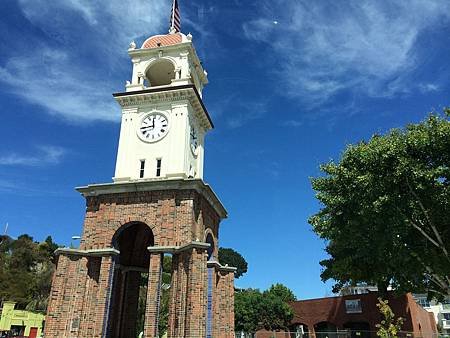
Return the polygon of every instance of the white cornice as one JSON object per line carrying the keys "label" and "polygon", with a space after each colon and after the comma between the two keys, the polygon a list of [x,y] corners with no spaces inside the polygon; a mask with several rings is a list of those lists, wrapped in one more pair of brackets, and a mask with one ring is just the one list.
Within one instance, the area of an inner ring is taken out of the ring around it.
{"label": "white cornice", "polygon": [[217,261],[209,261],[208,260],[207,265],[208,268],[213,267],[220,271],[227,272],[231,272],[235,273],[237,270],[237,268],[235,267],[230,267],[227,265],[224,266],[222,265]]}
{"label": "white cornice", "polygon": [[63,254],[69,256],[82,256],[86,257],[87,256],[92,257],[113,256],[118,255],[121,253],[119,251],[113,248],[94,249],[88,250],[82,250],[70,248],[59,248],[55,251],[55,255],[58,255]]}
{"label": "white cornice", "polygon": [[165,87],[158,90],[145,90],[134,92],[130,92],[114,94],[115,99],[123,109],[133,107],[144,104],[154,104],[164,102],[177,102],[181,100],[185,100],[189,102],[202,126],[207,130],[212,129],[213,125],[207,112],[199,96],[195,91],[194,86],[180,86],[178,87]]}
{"label": "white cornice", "polygon": [[193,249],[201,249],[205,250],[209,248],[210,244],[209,243],[199,242],[192,242],[182,246],[150,246],[146,249],[151,253],[165,253],[176,254]]}

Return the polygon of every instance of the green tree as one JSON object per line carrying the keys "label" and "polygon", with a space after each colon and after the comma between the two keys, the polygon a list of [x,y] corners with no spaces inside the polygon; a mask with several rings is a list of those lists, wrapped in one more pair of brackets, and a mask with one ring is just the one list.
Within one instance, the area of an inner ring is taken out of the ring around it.
{"label": "green tree", "polygon": [[54,269],[53,256],[54,244],[50,236],[45,242],[39,243],[34,242],[32,237],[25,235],[20,235],[16,241],[4,235],[0,240],[0,300],[7,300],[16,301],[19,307],[41,312],[45,312],[50,291],[51,285],[51,281]]}
{"label": "green tree", "polygon": [[287,302],[296,299],[291,290],[281,284],[276,284],[262,293],[257,289],[253,289],[237,290],[235,294],[235,325],[236,331],[254,332],[260,329],[275,330],[287,330],[293,317],[293,311]]}
{"label": "green tree", "polygon": [[161,290],[162,288],[160,304],[159,329],[159,334],[162,338],[167,331],[168,327],[169,308],[170,294],[170,289],[172,277],[172,256],[166,254],[163,259],[163,270],[162,281]]}
{"label": "green tree", "polygon": [[377,336],[384,338],[397,338],[398,334],[401,330],[401,326],[403,325],[404,319],[400,317],[396,319],[394,313],[388,304],[388,300],[383,300],[382,298],[378,298],[378,302],[377,306],[383,318],[380,324],[376,324],[377,330]]}
{"label": "green tree", "polygon": [[250,332],[254,332],[261,328],[261,323],[260,319],[262,310],[262,305],[264,301],[262,293],[256,289],[246,289],[244,290],[237,290],[235,293],[235,330],[238,331]]}
{"label": "green tree", "polygon": [[312,185],[322,206],[321,210],[309,219],[315,232],[326,241],[329,258],[320,263],[324,268],[321,276],[323,280],[333,279],[337,281],[334,292],[345,285],[353,285],[359,282],[376,283],[382,292],[390,284],[399,291],[426,291],[436,296],[450,295],[450,216],[450,110],[446,109],[446,116],[432,114],[422,123],[408,125],[405,129],[395,129],[383,136],[375,135],[369,141],[347,146],[339,162],[330,162],[321,166],[324,176],[312,178]]}
{"label": "green tree", "polygon": [[278,299],[279,299],[286,303],[292,302],[297,300],[297,299],[293,292],[287,287],[282,284],[278,283],[276,283],[271,286],[268,290],[264,291],[265,296],[266,295],[271,295]]}
{"label": "green tree", "polygon": [[232,267],[236,267],[237,269],[236,273],[235,274],[235,278],[237,279],[247,272],[248,265],[246,261],[241,254],[230,248],[219,248],[218,255],[219,262],[223,265],[227,264]]}

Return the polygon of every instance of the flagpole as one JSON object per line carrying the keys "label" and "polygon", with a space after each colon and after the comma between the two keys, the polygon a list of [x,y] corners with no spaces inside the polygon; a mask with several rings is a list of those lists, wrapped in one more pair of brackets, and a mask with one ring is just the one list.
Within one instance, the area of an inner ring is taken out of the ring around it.
{"label": "flagpole", "polygon": [[171,22],[171,26],[169,32],[172,33],[173,33],[173,32],[175,28],[174,25],[175,27],[175,1],[177,0],[173,0],[172,3],[172,9]]}

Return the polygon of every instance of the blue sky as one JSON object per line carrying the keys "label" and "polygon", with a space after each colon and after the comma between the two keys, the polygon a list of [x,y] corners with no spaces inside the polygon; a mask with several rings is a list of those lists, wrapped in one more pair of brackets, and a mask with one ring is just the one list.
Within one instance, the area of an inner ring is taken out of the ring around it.
{"label": "blue sky", "polygon": [[[450,104],[450,2],[446,0],[374,1],[233,0],[220,1],[180,0],[183,32],[192,33],[197,51],[209,75],[210,83],[204,93],[204,99],[217,128],[207,136],[205,176],[229,211],[229,218],[221,224],[220,244],[238,250],[249,263],[249,272],[236,282],[237,286],[266,288],[275,282],[282,282],[293,290],[300,299],[330,295],[331,285],[320,282],[320,260],[325,258],[324,245],[311,230],[306,219],[320,208],[310,187],[309,177],[320,175],[318,164],[338,158],[347,144],[423,119],[428,113]],[[11,236],[27,233],[40,241],[50,233],[58,243],[68,244],[72,235],[80,234],[84,215],[84,200],[73,187],[91,183],[110,182],[113,177],[121,111],[110,94],[124,90],[125,81],[131,78],[131,65],[126,51],[131,40],[141,43],[149,36],[167,32],[171,0],[114,0],[102,1],[80,0],[2,0],[0,12],[4,14],[0,23],[0,196],[0,225],[8,223]]]}

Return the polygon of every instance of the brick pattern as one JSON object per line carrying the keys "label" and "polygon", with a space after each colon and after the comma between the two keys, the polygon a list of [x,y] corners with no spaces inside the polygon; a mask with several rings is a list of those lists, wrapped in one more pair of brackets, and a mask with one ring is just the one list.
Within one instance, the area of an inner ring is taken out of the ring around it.
{"label": "brick pattern", "polygon": [[214,296],[216,297],[213,309],[214,313],[213,318],[214,321],[213,326],[213,337],[224,338],[230,338],[234,337],[234,273],[226,271],[220,271],[217,267],[214,276]]}
{"label": "brick pattern", "polygon": [[94,306],[97,302],[97,294],[99,291],[99,284],[101,264],[101,258],[92,258],[88,260],[87,271],[88,278],[86,278],[86,284],[85,295],[83,304],[83,308],[81,312],[87,319],[80,322],[80,336],[89,337],[93,337],[95,334],[93,325],[96,321],[96,316],[97,310]]}
{"label": "brick pattern", "polygon": [[186,327],[186,332],[184,337],[205,337],[206,333],[207,287],[207,266],[206,262],[207,258],[207,254],[206,250],[193,249],[189,256],[189,272],[187,296]]}
{"label": "brick pattern", "polygon": [[184,319],[186,314],[186,304],[188,269],[187,255],[182,253],[172,256],[172,279],[170,291],[169,317],[168,324],[168,335],[171,337],[183,337],[185,330],[185,323]]}
{"label": "brick pattern", "polygon": [[[138,291],[137,272],[128,271],[124,274],[119,267],[115,267],[114,257],[72,257],[62,254],[59,258],[53,281],[45,332],[45,337],[56,338],[70,337],[75,338],[98,337],[127,338],[136,336],[134,325],[136,313],[136,304]],[[161,191],[146,191],[88,196],[86,200],[86,213],[80,250],[111,248],[114,236],[119,228],[131,222],[140,222],[148,225],[152,230],[155,246],[181,246],[194,241],[203,241],[207,232],[213,234],[215,245],[214,257],[217,257],[219,224],[220,218],[206,199],[194,190],[165,190]],[[169,306],[169,337],[175,338],[186,337],[198,338],[206,335],[207,274],[207,253],[205,249],[191,249],[173,256],[172,269],[171,302]],[[215,338],[231,337],[234,322],[233,301],[234,288],[232,274],[220,275],[220,282],[214,289],[214,312],[213,325],[217,328]],[[156,337],[159,300],[161,254],[152,254],[150,259],[146,314],[144,337]]]}
{"label": "brick pattern", "polygon": [[158,337],[158,322],[159,310],[161,291],[161,281],[163,254],[152,254],[150,258],[149,273],[148,286],[147,291],[146,314],[144,332],[144,337],[149,338]]}
{"label": "brick pattern", "polygon": [[103,299],[106,299],[105,294],[108,290],[109,273],[108,258],[103,258],[104,262],[98,257],[81,257],[61,255],[58,259],[57,268],[53,280],[48,309],[48,313],[44,332],[46,337],[101,337],[102,326],[104,321],[104,317],[106,305]]}

